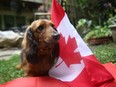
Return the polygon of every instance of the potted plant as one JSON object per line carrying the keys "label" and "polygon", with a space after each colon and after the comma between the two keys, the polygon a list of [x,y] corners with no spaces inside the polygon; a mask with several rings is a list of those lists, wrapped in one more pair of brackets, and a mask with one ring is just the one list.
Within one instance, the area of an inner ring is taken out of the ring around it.
{"label": "potted plant", "polygon": [[96,27],[85,35],[84,40],[90,44],[92,44],[92,45],[105,43],[111,40],[112,39],[111,36],[112,34],[110,30],[107,26],[101,27],[103,26],[96,26]]}
{"label": "potted plant", "polygon": [[109,18],[109,20],[107,22],[109,26],[110,30],[111,28],[112,33],[112,37],[114,42],[116,43],[116,16]]}

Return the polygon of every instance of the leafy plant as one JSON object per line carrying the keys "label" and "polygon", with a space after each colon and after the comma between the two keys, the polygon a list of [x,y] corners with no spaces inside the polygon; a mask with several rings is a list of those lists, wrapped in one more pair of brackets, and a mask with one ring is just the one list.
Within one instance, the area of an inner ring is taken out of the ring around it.
{"label": "leafy plant", "polygon": [[112,35],[112,33],[108,27],[106,26],[102,27],[100,26],[96,26],[96,27],[85,35],[84,40],[87,41],[89,39],[94,38],[98,38],[107,37]]}
{"label": "leafy plant", "polygon": [[114,16],[109,18],[107,22],[107,25],[116,25],[116,15]]}
{"label": "leafy plant", "polygon": [[78,22],[77,26],[76,27],[77,29],[82,27],[86,27],[84,26],[89,27],[90,27],[92,21],[90,21],[86,19],[80,19]]}
{"label": "leafy plant", "polygon": [[76,27],[76,29],[82,37],[89,31],[92,23],[92,21],[85,19],[80,19],[77,24]]}

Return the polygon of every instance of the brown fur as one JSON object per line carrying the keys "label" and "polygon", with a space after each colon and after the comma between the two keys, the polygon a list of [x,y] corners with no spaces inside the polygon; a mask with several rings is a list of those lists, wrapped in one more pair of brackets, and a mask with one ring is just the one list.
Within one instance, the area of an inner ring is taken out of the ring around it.
{"label": "brown fur", "polygon": [[53,23],[51,21],[43,19],[39,20],[37,20],[33,22],[32,23],[27,29],[25,33],[24,38],[22,44],[22,50],[21,57],[22,55],[22,60],[21,64],[17,66],[18,69],[23,68],[25,70],[26,76],[43,76],[47,75],[49,70],[53,65],[55,61],[55,60],[59,55],[59,46],[58,44],[59,34],[54,27]]}

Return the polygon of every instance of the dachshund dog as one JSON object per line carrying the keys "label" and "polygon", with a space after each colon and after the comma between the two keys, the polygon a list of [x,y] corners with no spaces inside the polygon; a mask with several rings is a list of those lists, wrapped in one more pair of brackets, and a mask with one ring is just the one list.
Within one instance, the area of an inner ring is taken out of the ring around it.
{"label": "dachshund dog", "polygon": [[21,60],[21,64],[16,67],[19,69],[24,69],[26,76],[43,76],[48,75],[48,72],[50,68],[54,65],[56,59],[59,55],[59,46],[58,41],[60,37],[60,34],[59,34],[54,26],[54,25],[50,20],[42,19],[38,19],[40,20],[36,20],[33,22],[31,24],[26,30],[23,41],[22,42],[22,47]]}

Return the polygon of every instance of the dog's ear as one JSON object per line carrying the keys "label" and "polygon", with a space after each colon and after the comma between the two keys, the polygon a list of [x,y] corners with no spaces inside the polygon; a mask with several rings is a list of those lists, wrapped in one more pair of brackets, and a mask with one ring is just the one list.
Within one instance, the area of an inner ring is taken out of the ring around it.
{"label": "dog's ear", "polygon": [[33,42],[34,37],[34,33],[33,35],[32,31],[30,27],[27,32],[27,39],[31,42]]}
{"label": "dog's ear", "polygon": [[38,60],[37,55],[37,50],[38,44],[34,38],[34,35],[32,31],[31,30],[30,28],[27,32],[27,38],[29,46],[28,51],[26,53],[26,57],[28,62],[32,64],[36,64],[37,62],[37,58]]}

